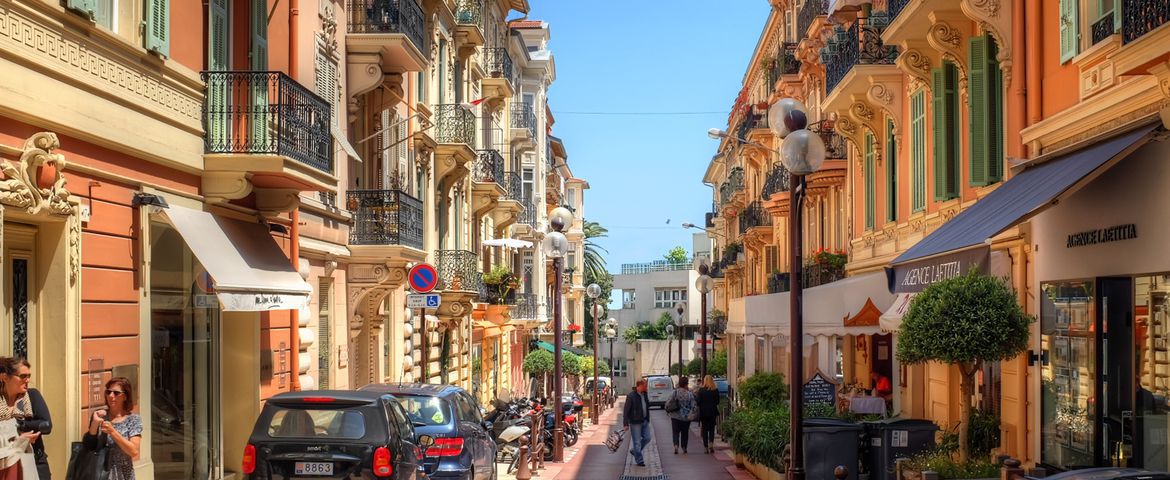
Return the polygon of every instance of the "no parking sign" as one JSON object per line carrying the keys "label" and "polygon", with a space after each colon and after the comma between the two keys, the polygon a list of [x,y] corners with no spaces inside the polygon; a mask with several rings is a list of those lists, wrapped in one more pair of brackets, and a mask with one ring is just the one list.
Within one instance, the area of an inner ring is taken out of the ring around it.
{"label": "no parking sign", "polygon": [[420,263],[411,268],[407,275],[409,287],[414,291],[418,293],[427,293],[433,291],[436,287],[438,283],[438,275],[436,269],[431,265],[427,263]]}

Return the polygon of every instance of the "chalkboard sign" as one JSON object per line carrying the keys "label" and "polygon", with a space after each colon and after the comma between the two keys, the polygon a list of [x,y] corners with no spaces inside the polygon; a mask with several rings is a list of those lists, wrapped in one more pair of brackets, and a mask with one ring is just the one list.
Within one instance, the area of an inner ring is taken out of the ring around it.
{"label": "chalkboard sign", "polygon": [[803,385],[803,401],[805,405],[818,404],[826,404],[835,405],[837,389],[837,385],[825,378],[819,371],[809,381]]}

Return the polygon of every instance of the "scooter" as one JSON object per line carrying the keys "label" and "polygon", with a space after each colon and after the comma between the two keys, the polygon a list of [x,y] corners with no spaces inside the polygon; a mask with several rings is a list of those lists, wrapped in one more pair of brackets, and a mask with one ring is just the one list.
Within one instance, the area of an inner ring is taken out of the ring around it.
{"label": "scooter", "polygon": [[[510,474],[518,467],[520,456],[520,439],[530,431],[529,425],[522,423],[515,423],[505,429],[496,439],[496,444],[501,455],[507,455],[511,457],[507,473]],[[519,419],[526,421],[528,419]]]}

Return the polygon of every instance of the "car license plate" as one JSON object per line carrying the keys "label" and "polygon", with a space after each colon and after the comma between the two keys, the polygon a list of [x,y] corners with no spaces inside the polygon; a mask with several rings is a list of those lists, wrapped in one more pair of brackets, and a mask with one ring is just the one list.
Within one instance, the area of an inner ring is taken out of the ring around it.
{"label": "car license plate", "polygon": [[329,476],[334,474],[334,464],[330,462],[295,462],[294,469],[294,475],[310,475]]}

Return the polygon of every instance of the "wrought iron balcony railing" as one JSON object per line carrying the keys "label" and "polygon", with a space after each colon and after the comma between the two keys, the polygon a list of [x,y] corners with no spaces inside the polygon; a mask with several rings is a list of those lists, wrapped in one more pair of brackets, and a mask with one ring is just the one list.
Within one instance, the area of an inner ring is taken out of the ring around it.
{"label": "wrought iron balcony railing", "polygon": [[905,7],[911,0],[888,0],[887,7],[887,11],[889,15],[891,22],[895,20],[900,14]]}
{"label": "wrought iron balcony railing", "polygon": [[441,286],[441,290],[477,292],[482,291],[482,274],[479,269],[478,255],[474,252],[462,250],[436,250],[437,268]]}
{"label": "wrought iron balcony railing", "polygon": [[769,226],[773,225],[771,216],[763,207],[759,201],[754,201],[745,209],[741,213],[739,217],[739,230],[741,235],[745,233],[751,228]]}
{"label": "wrought iron balcony railing", "polygon": [[506,191],[505,198],[523,203],[523,184],[521,176],[518,173],[512,172],[505,173],[501,184]]}
{"label": "wrought iron balcony railing", "polygon": [[1129,44],[1144,35],[1170,21],[1170,3],[1165,0],[1122,0],[1122,28],[1123,44]]}
{"label": "wrought iron balcony railing", "polygon": [[203,117],[205,132],[205,151],[209,153],[232,154],[268,154],[283,155],[324,172],[333,173],[333,147],[331,131],[331,108],[327,102],[282,72],[244,71],[208,71],[201,74],[207,86]]}
{"label": "wrought iron balcony railing", "polygon": [[[532,137],[536,138],[536,117],[531,103],[527,102],[513,102],[511,109],[511,120],[510,124],[512,128],[521,129],[527,129]],[[551,159],[551,155],[547,156]]]}
{"label": "wrought iron balcony railing", "polygon": [[350,233],[350,245],[399,245],[423,249],[423,209],[421,201],[399,190],[348,190],[347,195],[347,208],[353,214],[354,224]]}
{"label": "wrought iron balcony railing", "polygon": [[740,121],[737,132],[739,139],[746,139],[750,131],[757,129],[768,129],[766,110],[764,113],[749,113]]}
{"label": "wrought iron balcony railing", "polygon": [[435,107],[434,117],[436,121],[435,139],[438,143],[449,144],[458,144],[475,145],[475,117],[472,112],[457,104],[442,104]]}
{"label": "wrought iron balcony railing", "polygon": [[769,91],[775,88],[775,84],[778,82],[782,75],[791,75],[798,74],[800,69],[800,63],[795,54],[796,45],[791,43],[783,43],[772,66],[768,71],[766,77],[767,86]]}
{"label": "wrought iron balcony railing", "polygon": [[417,0],[348,0],[347,5],[348,23],[348,33],[359,34],[400,33],[405,35],[421,51],[427,51],[425,31],[425,17],[423,11]]}
{"label": "wrought iron balcony railing", "polygon": [[1115,33],[1115,27],[1114,12],[1110,12],[1091,25],[1092,35],[1092,42],[1094,45],[1104,40]]}
{"label": "wrought iron balcony railing", "polygon": [[826,91],[830,93],[853,67],[857,65],[894,64],[898,52],[897,47],[883,45],[880,34],[889,20],[884,12],[874,12],[872,17],[858,19],[847,30],[837,29],[836,36],[822,52],[823,59],[826,66]]}
{"label": "wrought iron balcony railing", "polygon": [[797,20],[797,34],[798,38],[804,38],[813,22],[818,16],[827,15],[828,0],[806,0],[798,13]]}
{"label": "wrought iron balcony railing", "polygon": [[762,198],[769,199],[773,194],[788,192],[790,188],[790,173],[780,162],[773,166],[766,179],[762,192]]}
{"label": "wrought iron balcony railing", "polygon": [[790,272],[773,272],[768,275],[768,279],[767,292],[770,294],[781,293],[790,291]]}
{"label": "wrought iron balcony railing", "polygon": [[537,224],[538,214],[536,206],[531,199],[527,199],[522,202],[524,209],[520,214],[519,223],[527,225],[534,228]]}
{"label": "wrought iron balcony railing", "polygon": [[502,47],[486,48],[483,55],[485,72],[492,78],[501,78],[508,79],[510,83],[513,79],[513,72],[514,68],[513,61],[507,48]]}
{"label": "wrought iron balcony railing", "polygon": [[802,273],[803,283],[801,288],[810,288],[834,282],[845,278],[845,269],[831,265],[813,263],[804,266]]}
{"label": "wrought iron balcony railing", "polygon": [[818,133],[821,137],[826,148],[826,159],[846,159],[848,152],[847,145],[844,137],[837,133],[830,122],[826,121],[817,123],[808,126],[808,130]]}
{"label": "wrought iron balcony railing", "polygon": [[515,320],[534,320],[538,318],[538,299],[536,293],[516,293],[515,303],[511,308],[511,318]]}
{"label": "wrought iron balcony railing", "polygon": [[735,167],[730,172],[726,181],[721,184],[720,193],[721,203],[725,204],[730,201],[730,197],[736,193],[743,190],[744,186],[743,171],[742,167]]}
{"label": "wrought iron balcony railing", "polygon": [[504,170],[504,159],[501,155],[498,150],[490,149],[478,150],[472,173],[474,181],[484,183],[495,183],[503,186],[505,181]]}
{"label": "wrought iron balcony railing", "polygon": [[455,12],[456,23],[463,25],[474,25],[482,28],[483,24],[483,12],[484,8],[481,0],[458,0]]}

